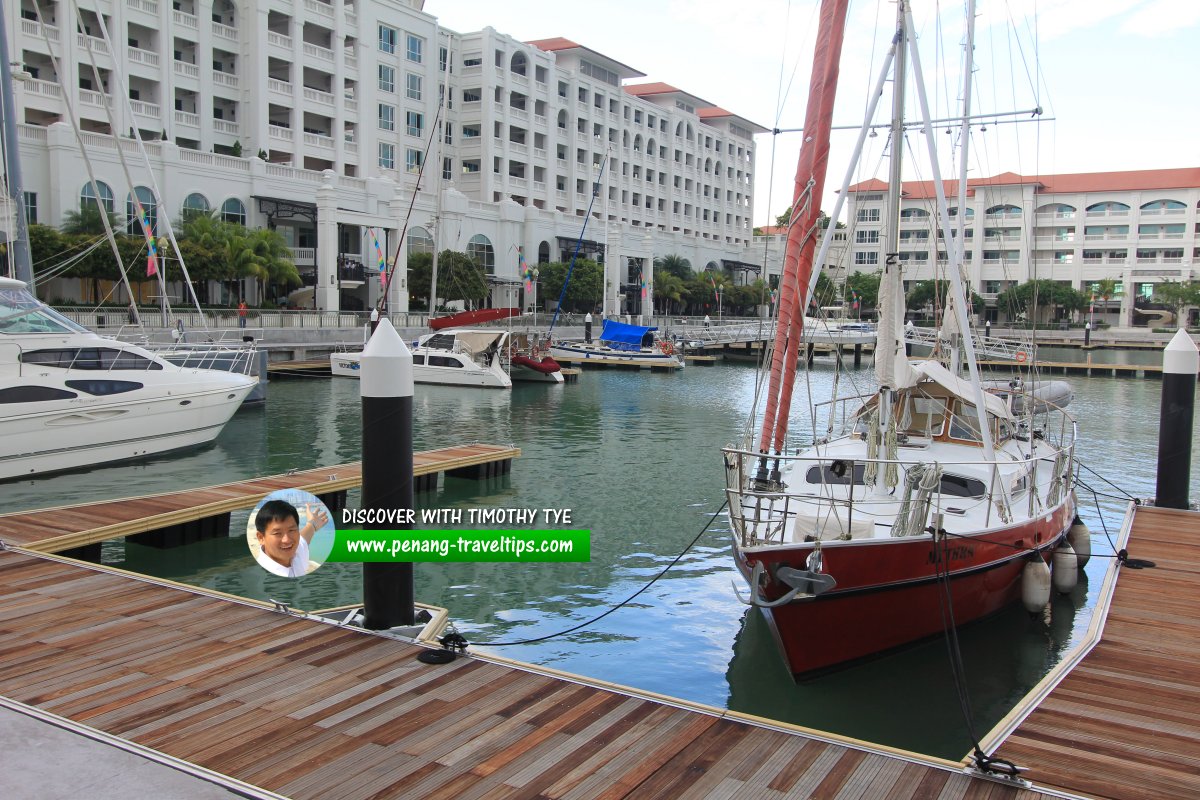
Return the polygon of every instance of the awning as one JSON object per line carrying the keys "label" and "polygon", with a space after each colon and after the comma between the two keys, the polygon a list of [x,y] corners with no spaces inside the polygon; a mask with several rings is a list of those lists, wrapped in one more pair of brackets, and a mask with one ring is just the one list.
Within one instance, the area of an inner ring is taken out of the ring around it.
{"label": "awning", "polygon": [[250,198],[257,201],[259,212],[265,214],[269,220],[302,218],[317,223],[317,207],[315,203],[310,203],[288,199],[262,196],[253,196]]}
{"label": "awning", "polygon": [[606,319],[603,323],[602,331],[599,337],[600,341],[618,349],[636,349],[653,346],[654,340],[653,332],[658,328],[633,325]]}
{"label": "awning", "polygon": [[759,275],[762,266],[745,262],[729,259],[721,259],[721,263],[724,269],[730,271],[737,271],[752,272]]}

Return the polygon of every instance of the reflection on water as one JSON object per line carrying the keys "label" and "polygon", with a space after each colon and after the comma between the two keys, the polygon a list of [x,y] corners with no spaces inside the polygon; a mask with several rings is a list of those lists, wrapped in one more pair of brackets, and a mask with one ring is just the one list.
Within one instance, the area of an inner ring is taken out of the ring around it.
{"label": "reflection on water", "polygon": [[[955,758],[969,749],[942,641],[934,640],[799,686],[787,676],[762,619],[734,600],[727,519],[716,514],[724,498],[719,446],[736,441],[754,392],[755,371],[747,365],[722,365],[670,375],[588,371],[573,385],[519,385],[509,392],[418,386],[414,403],[416,447],[429,448],[474,441],[517,445],[523,451],[509,475],[487,481],[446,478],[435,492],[417,495],[418,506],[570,508],[576,527],[592,531],[592,560],[582,564],[473,564],[417,565],[415,590],[420,600],[445,607],[475,646],[545,636],[588,620],[634,594],[673,560],[710,520],[713,524],[672,570],[627,606],[580,631],[532,644],[496,648],[508,656],[670,695]],[[2,485],[4,511],[167,491],[356,460],[362,433],[356,380],[273,380],[267,406],[239,411],[213,447],[132,465]],[[103,560],[141,572],[304,608],[357,602],[361,596],[359,565],[329,564],[301,579],[270,576],[250,559],[242,534],[246,512],[231,519],[232,537],[162,551],[130,543],[108,543]],[[981,735],[1038,679],[1087,620],[1084,587],[1069,602],[1055,601],[1047,624],[1016,608],[960,631],[976,724]],[[1080,457],[1137,495],[1152,494],[1159,384],[1155,381],[1073,377],[1074,408],[1083,423]],[[819,358],[810,376],[800,378],[792,418],[798,442],[825,428],[828,405],[815,421],[808,417],[806,391],[824,401],[833,385],[831,360]],[[1097,555],[1087,569],[1091,586],[1100,586],[1109,551],[1089,493],[1079,493]],[[854,390],[869,391],[874,380],[866,369],[853,374]],[[1112,513],[1123,509],[1116,499],[1100,497],[1101,507]]]}

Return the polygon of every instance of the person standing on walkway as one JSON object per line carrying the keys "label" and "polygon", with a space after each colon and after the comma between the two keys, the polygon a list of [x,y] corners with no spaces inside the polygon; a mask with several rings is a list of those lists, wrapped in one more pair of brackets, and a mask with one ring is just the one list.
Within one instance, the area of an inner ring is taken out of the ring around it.
{"label": "person standing on walkway", "polygon": [[247,305],[243,298],[239,303],[238,307],[239,327],[243,329],[246,327]]}

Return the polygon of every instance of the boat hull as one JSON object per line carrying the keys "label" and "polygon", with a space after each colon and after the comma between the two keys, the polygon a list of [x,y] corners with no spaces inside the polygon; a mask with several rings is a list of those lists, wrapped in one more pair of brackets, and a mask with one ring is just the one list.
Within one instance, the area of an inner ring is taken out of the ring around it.
{"label": "boat hull", "polygon": [[[944,631],[945,581],[939,578],[934,542],[927,535],[906,540],[879,540],[822,547],[823,571],[837,579],[837,587],[813,598],[798,600],[773,608],[762,608],[792,673],[799,678],[940,634]],[[954,625],[961,625],[992,614],[1019,598],[1022,569],[1034,550],[1045,561],[1071,524],[1074,512],[1071,504],[1065,501],[1057,510],[1021,524],[971,536],[955,536],[938,549],[948,548],[949,582]],[[780,565],[803,568],[812,544],[736,551],[737,568],[750,580],[756,562],[762,563],[768,576]],[[782,596],[788,587],[770,578],[763,590],[767,600]]]}
{"label": "boat hull", "polygon": [[[501,389],[511,389],[512,385],[511,379],[498,366],[483,368],[473,364],[468,358],[458,359],[464,365],[460,367],[441,367],[413,363],[413,379],[415,383]],[[335,353],[330,356],[330,368],[332,376],[357,378],[361,377],[361,353]]]}
{"label": "boat hull", "polygon": [[561,342],[550,347],[550,356],[559,361],[578,362],[595,365],[636,366],[653,368],[677,369],[682,368],[683,362],[673,354],[666,354],[656,349],[643,348],[639,350],[623,350],[581,343]]}

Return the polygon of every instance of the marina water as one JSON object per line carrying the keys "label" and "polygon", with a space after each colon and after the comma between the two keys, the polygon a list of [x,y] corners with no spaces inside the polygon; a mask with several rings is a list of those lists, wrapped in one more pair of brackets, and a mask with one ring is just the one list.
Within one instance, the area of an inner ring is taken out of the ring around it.
{"label": "marina water", "polygon": [[[671,562],[711,522],[709,529],[661,580],[616,612],[576,632],[535,643],[495,648],[505,656],[659,693],[948,758],[960,758],[970,747],[942,639],[936,639],[799,684],[790,680],[762,616],[736,601],[730,581],[745,589],[730,557],[727,519],[719,514],[724,486],[719,447],[738,438],[753,396],[756,372],[750,365],[722,364],[711,368],[691,367],[676,375],[591,371],[569,386],[519,385],[510,392],[418,386],[414,403],[416,448],[423,449],[476,441],[517,445],[523,453],[505,477],[480,481],[446,478],[436,493],[418,494],[418,507],[570,508],[575,528],[591,529],[592,557],[588,564],[418,564],[415,593],[420,601],[445,607],[473,647],[548,636],[590,619],[632,595]],[[242,409],[208,449],[150,461],[4,485],[0,490],[5,511],[166,492],[357,460],[361,432],[357,380],[312,378],[272,381],[267,407]],[[1093,533],[1093,556],[1085,578],[1069,597],[1056,597],[1046,615],[1032,620],[1019,606],[959,630],[977,732],[980,736],[1052,667],[1086,625],[1111,552],[1103,526],[1114,537],[1124,508],[1116,490],[1085,470],[1084,481],[1110,498],[1079,489],[1080,508]],[[233,514],[231,537],[162,550],[116,541],[104,545],[105,564],[236,594],[313,609],[361,601],[360,566],[329,563],[300,580],[273,577],[253,563],[243,535],[247,512]],[[1137,497],[1153,494],[1160,383],[1156,380],[1073,376],[1073,411],[1080,421],[1079,459]],[[831,359],[821,357],[798,385],[793,431],[811,431],[803,383],[819,401],[830,396],[834,371]],[[873,374],[867,368],[849,373],[858,391],[873,390]]]}

